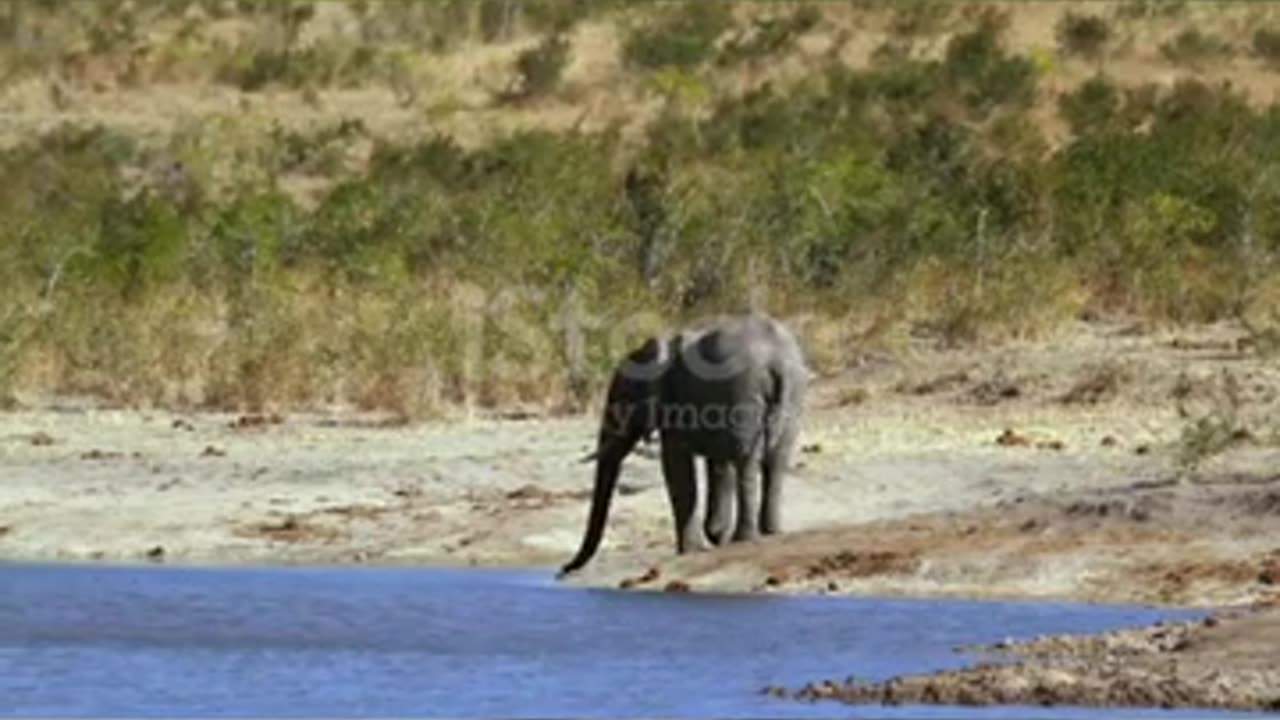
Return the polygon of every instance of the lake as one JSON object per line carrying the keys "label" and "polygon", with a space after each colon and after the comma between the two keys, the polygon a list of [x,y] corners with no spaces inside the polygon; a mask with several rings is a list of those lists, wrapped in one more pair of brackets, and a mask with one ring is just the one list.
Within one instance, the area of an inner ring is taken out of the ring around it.
{"label": "lake", "polygon": [[715,717],[1209,717],[1207,712],[1085,710],[1066,708],[1002,708],[890,707],[798,702],[759,694],[764,685],[798,686],[808,681],[857,675],[871,681],[898,674],[961,666],[973,659],[952,650],[953,646],[1043,633],[1084,632],[1202,616],[1199,612],[1136,607],[1052,603],[688,594],[586,590],[558,585],[551,569],[503,570],[388,567],[214,567],[0,564],[0,716],[290,716],[327,717],[378,716],[600,718],[648,716]]}

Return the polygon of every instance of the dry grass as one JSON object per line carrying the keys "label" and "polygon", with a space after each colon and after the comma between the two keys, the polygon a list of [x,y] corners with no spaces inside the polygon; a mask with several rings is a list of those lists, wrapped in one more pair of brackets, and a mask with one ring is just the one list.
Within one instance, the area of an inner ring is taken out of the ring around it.
{"label": "dry grass", "polygon": [[[515,56],[540,39],[527,31],[499,41],[464,40],[436,55],[407,48],[397,51],[401,69],[393,79],[374,77],[354,88],[324,87],[247,92],[215,82],[198,62],[183,71],[148,72],[126,81],[128,62],[116,56],[100,57],[77,54],[78,61],[56,65],[0,88],[0,100],[6,108],[0,144],[11,144],[60,119],[96,121],[145,137],[163,137],[194,118],[218,116],[231,108],[244,109],[293,128],[357,117],[379,134],[394,138],[422,134],[424,114],[432,126],[470,146],[511,128],[601,128],[620,122],[632,133],[653,118],[654,95],[646,76],[624,70],[619,59],[621,35],[636,13],[606,15],[576,23],[569,36],[572,56],[559,93],[535,106],[514,109],[494,103],[494,93],[509,81]],[[1057,131],[1051,98],[1102,70],[1122,84],[1168,81],[1190,73],[1212,81],[1229,80],[1262,103],[1275,99],[1275,70],[1246,51],[1255,28],[1280,22],[1280,7],[1250,2],[1188,2],[1183,12],[1127,19],[1119,16],[1125,4],[1075,1],[1054,3],[996,2],[939,3],[950,8],[933,27],[905,38],[917,56],[937,57],[951,34],[962,29],[985,7],[1007,14],[1006,43],[1011,51],[1045,59],[1042,123]],[[711,76],[717,94],[737,94],[767,82],[779,87],[804,79],[833,52],[854,68],[869,65],[876,49],[887,42],[905,40],[900,28],[909,3],[865,2],[856,6],[820,5],[824,21],[800,38],[793,50],[758,66],[717,69]],[[1107,53],[1098,61],[1067,57],[1058,51],[1054,28],[1067,12],[1102,15],[1114,32]],[[1241,51],[1195,68],[1177,67],[1161,54],[1159,46],[1189,27],[1227,39]],[[300,33],[305,43],[355,42],[358,28],[344,2],[326,2]],[[206,21],[195,41],[184,52],[194,56],[249,41],[256,29],[250,21],[226,18]],[[147,29],[151,63],[171,65],[180,24],[174,20]],[[740,3],[734,8],[740,22],[777,11],[767,3]]]}
{"label": "dry grass", "polygon": [[[0,335],[13,327],[24,334],[20,352],[0,356],[0,404],[16,391],[89,393],[115,403],[260,410],[279,406],[345,404],[411,416],[431,415],[456,405],[572,405],[559,345],[528,347],[517,338],[524,327],[546,320],[536,306],[492,313],[492,333],[508,345],[463,349],[455,318],[466,295],[447,280],[430,280],[391,294],[363,293],[349,286],[331,290],[302,277],[292,288],[271,290],[255,300],[254,333],[231,332],[233,309],[225,298],[180,291],[153,294],[137,305],[85,292],[71,293],[38,313],[0,308]],[[411,139],[442,131],[468,148],[515,129],[619,128],[624,136],[637,137],[663,106],[659,86],[650,75],[625,68],[619,56],[628,26],[646,14],[630,7],[577,22],[568,35],[572,48],[560,85],[550,96],[514,107],[495,101],[496,91],[508,85],[516,56],[542,38],[524,28],[488,43],[468,36],[437,52],[403,43],[387,43],[387,65],[350,86],[315,84],[248,91],[219,81],[212,68],[228,53],[262,40],[266,27],[246,17],[168,16],[145,27],[136,50],[95,51],[80,37],[31,73],[0,85],[0,146],[11,146],[66,120],[98,124],[173,150],[189,167],[223,191],[246,180],[228,169],[235,158],[262,152],[274,130],[308,132],[358,119],[370,138]],[[1280,23],[1280,7],[1250,3],[1188,3],[1182,12],[1122,18],[1124,3],[1062,2],[961,2],[930,6],[883,2],[819,5],[824,19],[782,55],[764,62],[703,69],[697,84],[708,91],[698,107],[768,84],[781,88],[812,77],[833,54],[852,67],[868,66],[884,43],[901,43],[916,57],[938,57],[950,35],[966,29],[984,8],[1008,14],[1007,46],[1035,58],[1043,73],[1035,118],[1053,141],[1065,133],[1054,100],[1101,70],[1121,84],[1173,81],[1187,75],[1232,82],[1261,104],[1275,100],[1276,70],[1244,50],[1258,27]],[[1032,258],[989,269],[980,261],[961,271],[945,263],[925,264],[869,306],[808,308],[775,302],[771,307],[795,322],[821,375],[841,371],[859,351],[899,347],[908,328],[927,316],[931,332],[945,345],[1000,339],[1042,337],[1082,311],[1087,296],[1069,267],[1053,273]],[[1102,15],[1112,29],[1112,41],[1099,61],[1067,57],[1057,49],[1056,25],[1068,11]],[[364,170],[373,140],[354,142],[334,168],[290,168],[282,185],[299,200],[313,199],[342,177]],[[350,3],[325,2],[299,32],[299,46],[321,48],[359,42],[359,23]],[[1191,67],[1174,64],[1158,47],[1192,26],[1242,49]],[[734,4],[739,23],[777,10],[768,2]],[[473,355],[490,361],[482,371],[466,364]]]}

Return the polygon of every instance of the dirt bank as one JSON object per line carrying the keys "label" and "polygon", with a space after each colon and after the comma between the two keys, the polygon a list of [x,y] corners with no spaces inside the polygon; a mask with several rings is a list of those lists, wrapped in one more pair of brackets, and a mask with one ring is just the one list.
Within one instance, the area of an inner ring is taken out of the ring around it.
{"label": "dirt bank", "polygon": [[1280,710],[1280,670],[1276,662],[1276,648],[1280,638],[1280,611],[1269,609],[1256,612],[1225,613],[1194,622],[1170,623],[1091,636],[1049,636],[1022,642],[1008,642],[968,649],[989,658],[967,669],[869,683],[856,680],[814,682],[796,691],[770,687],[766,692],[808,701],[832,700],[850,703],[988,705],[1001,704],[1106,707],[1186,707],[1244,710]]}

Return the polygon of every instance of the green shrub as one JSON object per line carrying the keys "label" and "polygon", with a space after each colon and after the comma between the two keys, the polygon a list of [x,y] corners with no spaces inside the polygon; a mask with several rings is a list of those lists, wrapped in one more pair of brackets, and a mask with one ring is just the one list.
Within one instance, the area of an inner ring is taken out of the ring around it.
{"label": "green shrub", "polygon": [[541,97],[553,92],[560,81],[561,75],[571,58],[571,42],[557,33],[547,37],[538,44],[521,52],[516,58],[515,65],[520,81],[518,87],[501,95],[499,101],[522,100]]}
{"label": "green shrub", "polygon": [[363,45],[350,47],[327,43],[322,43],[303,48],[275,47],[240,48],[222,63],[215,72],[215,81],[232,85],[247,92],[255,92],[277,84],[292,89],[356,84],[376,75],[380,58],[372,47]]}
{"label": "green shrub", "polygon": [[486,43],[490,43],[509,38],[514,28],[516,9],[517,3],[512,0],[477,0],[477,7],[478,21],[481,39]]}
{"label": "green shrub", "polygon": [[1252,51],[1255,56],[1273,65],[1280,64],[1280,30],[1265,28],[1258,28],[1252,36]]}
{"label": "green shrub", "polygon": [[568,32],[577,23],[595,14],[613,10],[617,3],[610,0],[524,0],[520,5],[522,17],[533,32],[558,34]]}
{"label": "green shrub", "polygon": [[1058,45],[1062,52],[1069,55],[1077,55],[1089,58],[1096,58],[1103,52],[1111,37],[1110,27],[1104,18],[1094,15],[1082,15],[1069,11],[1061,17],[1056,27],[1056,33]]}
{"label": "green shrub", "polygon": [[1174,38],[1161,44],[1160,49],[1162,55],[1175,64],[1198,67],[1211,60],[1229,56],[1234,50],[1229,43],[1211,34],[1202,32],[1196,28],[1189,28],[1178,33]]}
{"label": "green shrub", "polygon": [[1105,76],[1095,75],[1070,92],[1060,95],[1058,99],[1058,111],[1068,123],[1073,134],[1077,136],[1103,133],[1108,131],[1121,129],[1121,110],[1124,102],[1120,89]]}
{"label": "green shrub", "polygon": [[645,69],[655,69],[667,66],[690,68],[700,65],[713,55],[717,40],[733,24],[729,4],[720,2],[702,2],[698,0],[681,0],[678,8],[663,16],[661,21],[643,25],[632,30],[623,42],[622,57],[628,65]]}
{"label": "green shrub", "polygon": [[936,0],[905,0],[892,4],[896,5],[889,29],[897,36],[906,37],[926,36],[941,32],[951,13],[953,4]]}
{"label": "green shrub", "polygon": [[171,204],[147,191],[127,199],[108,197],[101,208],[97,241],[93,249],[94,258],[84,266],[92,273],[102,274],[111,286],[118,287],[126,299],[137,299],[154,285],[174,281],[178,276],[188,228]]}
{"label": "green shrub", "polygon": [[947,45],[942,70],[943,77],[951,85],[951,91],[959,95],[970,109],[979,116],[983,116],[1000,106],[1027,107],[1033,100],[1036,93],[1037,70],[1034,63],[1026,57],[1007,55],[1001,46],[1000,39],[1004,21],[992,15],[984,15],[974,30],[954,36]]}
{"label": "green shrub", "polygon": [[1129,20],[1179,17],[1185,14],[1187,9],[1187,0],[1122,0],[1115,5],[1114,11],[1119,18]]}
{"label": "green shrub", "polygon": [[757,17],[752,19],[751,29],[734,32],[717,56],[717,64],[724,66],[746,61],[753,62],[783,52],[793,45],[797,38],[817,26],[822,18],[821,11],[810,5],[804,5],[786,17]]}

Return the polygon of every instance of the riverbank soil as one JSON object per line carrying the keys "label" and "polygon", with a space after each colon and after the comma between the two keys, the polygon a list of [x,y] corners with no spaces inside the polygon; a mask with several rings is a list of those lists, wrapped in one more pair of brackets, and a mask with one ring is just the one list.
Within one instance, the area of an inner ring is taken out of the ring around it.
{"label": "riverbank soil", "polygon": [[1280,669],[1276,662],[1280,630],[1280,611],[1269,609],[1251,613],[1229,612],[1192,622],[1170,623],[1091,636],[1049,636],[1022,642],[1005,642],[966,650],[990,655],[991,659],[965,669],[929,675],[903,677],[875,683],[854,680],[814,682],[792,693],[780,688],[766,691],[803,700],[837,700],[852,703],[933,703],[967,705],[1017,704],[1091,706],[1191,707],[1236,710],[1280,710]]}
{"label": "riverbank soil", "polygon": [[[1275,439],[1280,365],[1256,352],[1242,329],[1224,325],[1162,333],[1116,323],[1085,323],[1052,341],[948,349],[926,339],[848,351],[851,370],[815,380],[800,449],[785,489],[784,535],[689,556],[673,556],[674,535],[657,461],[642,455],[628,460],[601,551],[569,584],[660,590],[907,594],[917,596],[1058,599],[1254,607],[1280,600],[1280,448]],[[13,560],[82,560],[205,563],[376,563],[546,566],[549,575],[576,551],[590,502],[592,467],[579,461],[593,447],[596,417],[475,417],[421,424],[339,412],[220,414],[102,408],[70,399],[25,398],[28,407],[0,414],[0,556]],[[1198,692],[1168,691],[1169,703],[1194,704],[1216,698],[1203,683],[1254,687],[1230,674],[1268,668],[1279,653],[1251,640],[1275,635],[1278,615],[1268,610],[1192,631],[1189,648],[1138,655],[1121,661],[1123,684],[1147,671],[1172,683],[1202,683]],[[947,702],[981,684],[1000,702],[1035,701],[1049,672],[1062,702],[1087,701],[1060,688],[1091,686],[1095,658],[1066,643],[1060,657],[944,675],[955,691],[926,690],[939,679],[902,679],[892,692]],[[1263,707],[1266,693],[1241,690],[1217,705]],[[882,701],[885,685],[846,697]],[[1095,696],[1118,704],[1128,696],[1108,690]],[[1196,680],[1198,666],[1220,673]]]}

